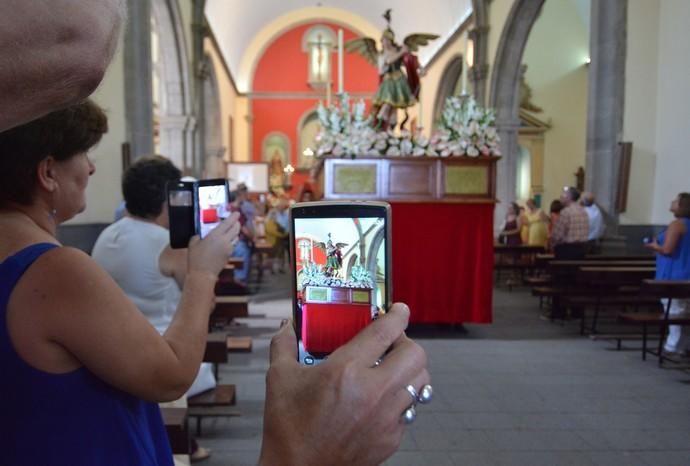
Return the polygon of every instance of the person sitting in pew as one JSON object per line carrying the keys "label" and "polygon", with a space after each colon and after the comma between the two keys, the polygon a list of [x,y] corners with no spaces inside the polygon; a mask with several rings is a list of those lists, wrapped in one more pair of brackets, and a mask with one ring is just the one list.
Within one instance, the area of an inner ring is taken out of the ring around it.
{"label": "person sitting in pew", "polygon": [[[690,280],[690,193],[680,193],[671,203],[670,210],[675,217],[666,230],[660,233],[646,246],[656,252],[656,280]],[[687,336],[682,334],[682,327],[678,325],[670,325],[663,349],[668,353],[690,353],[690,341]],[[671,317],[690,311],[690,300],[673,299],[670,306],[669,315]],[[668,304],[668,300],[663,298],[662,302],[665,310]]]}
{"label": "person sitting in pew", "polygon": [[[4,442],[1,463],[16,466],[55,464],[75,466],[142,465],[172,466],[172,456],[157,402],[176,400],[190,388],[203,357],[216,277],[225,264],[240,227],[235,216],[227,218],[204,239],[194,238],[190,241],[182,295],[173,322],[161,336],[112,279],[93,259],[78,249],[61,246],[56,238],[57,226],[85,209],[87,184],[95,169],[87,154],[107,130],[107,117],[97,105],[87,100],[0,133],[0,303],[0,399],[4,400],[1,410],[0,437]],[[410,412],[409,421],[414,419],[408,384],[418,391],[430,381],[425,350],[404,335],[410,310],[399,302],[318,367],[301,367],[297,361],[297,344],[293,326],[287,324],[272,340],[268,373],[260,464],[381,464],[397,450],[405,428],[400,414]]]}
{"label": "person sitting in pew", "polygon": [[[169,242],[169,222],[166,183],[180,181],[182,172],[166,158],[159,156],[141,158],[125,172],[122,179],[122,192],[126,205],[126,215],[103,230],[96,241],[92,253],[93,259],[106,270],[129,298],[162,336],[173,322],[181,297],[187,271],[187,249],[171,249]],[[190,397],[216,387],[216,382],[211,363],[202,363],[195,379],[185,396]],[[193,440],[191,458],[194,462],[210,457],[210,451]]]}

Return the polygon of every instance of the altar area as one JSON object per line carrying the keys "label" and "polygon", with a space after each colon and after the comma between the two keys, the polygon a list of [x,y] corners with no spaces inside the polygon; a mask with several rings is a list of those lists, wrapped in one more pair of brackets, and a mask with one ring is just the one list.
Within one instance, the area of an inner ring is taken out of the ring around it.
{"label": "altar area", "polygon": [[492,319],[493,229],[496,161],[500,158],[493,156],[476,157],[410,157],[328,158],[324,160],[322,178],[324,199],[337,199],[384,200],[392,205],[392,280],[393,300],[407,303],[411,310],[411,323],[436,324],[490,323]]}

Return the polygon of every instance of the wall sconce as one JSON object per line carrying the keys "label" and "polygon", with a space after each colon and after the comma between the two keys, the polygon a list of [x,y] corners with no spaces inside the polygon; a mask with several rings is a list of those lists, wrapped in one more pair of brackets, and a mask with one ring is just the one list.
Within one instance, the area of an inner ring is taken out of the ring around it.
{"label": "wall sconce", "polygon": [[302,154],[306,157],[310,157],[314,156],[314,152],[311,148],[307,147],[303,152]]}

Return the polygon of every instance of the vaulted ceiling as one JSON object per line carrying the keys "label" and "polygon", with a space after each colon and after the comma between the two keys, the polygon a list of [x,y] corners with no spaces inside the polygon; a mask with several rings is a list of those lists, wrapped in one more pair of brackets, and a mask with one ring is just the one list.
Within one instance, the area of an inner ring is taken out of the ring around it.
{"label": "vaulted ceiling", "polygon": [[442,44],[471,13],[471,0],[385,0],[325,0],[318,2],[298,0],[207,0],[205,12],[211,27],[240,92],[249,91],[249,82],[255,58],[275,36],[295,25],[303,22],[322,19],[346,25],[366,35],[375,35],[377,39],[386,24],[381,14],[388,8],[392,8],[392,27],[398,38],[414,32],[438,33],[441,37],[433,46],[427,47],[419,53],[423,65]]}

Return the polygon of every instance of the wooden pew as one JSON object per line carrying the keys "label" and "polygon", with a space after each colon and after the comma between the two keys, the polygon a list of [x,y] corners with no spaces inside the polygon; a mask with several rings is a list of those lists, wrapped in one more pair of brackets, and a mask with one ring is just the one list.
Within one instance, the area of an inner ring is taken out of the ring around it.
{"label": "wooden pew", "polygon": [[215,296],[215,305],[210,317],[210,327],[225,326],[233,319],[239,317],[248,317],[249,315],[248,310],[249,296],[243,295],[238,296]]}
{"label": "wooden pew", "polygon": [[180,407],[161,407],[160,410],[166,430],[173,454],[191,454],[191,441],[188,430],[187,422],[188,408]]}
{"label": "wooden pew", "polygon": [[[642,359],[645,360],[648,353],[658,356],[658,365],[661,367],[664,361],[672,359],[664,355],[663,348],[666,333],[670,325],[690,325],[690,313],[674,316],[669,315],[672,300],[677,299],[690,299],[690,280],[676,281],[652,280],[643,280],[643,288],[645,293],[659,300],[663,298],[668,299],[667,305],[663,312],[647,313],[623,313],[619,315],[619,319],[623,322],[629,324],[642,326],[643,341],[642,350]],[[648,330],[648,326],[658,326],[660,330],[660,335],[658,347],[656,351],[647,348]]]}
{"label": "wooden pew", "polygon": [[235,385],[217,385],[216,387],[194,396],[188,398],[188,416],[196,419],[196,435],[201,437],[202,429],[202,419],[210,417],[232,417],[241,415],[232,407],[236,402],[236,389]]}
{"label": "wooden pew", "polygon": [[[544,251],[544,247],[540,246],[495,244],[494,249],[494,267],[497,272],[497,281],[500,281],[501,270],[510,270],[519,271],[521,280],[524,280],[526,273],[530,273],[536,269],[536,256]],[[507,281],[508,286],[512,289],[513,281]]]}
{"label": "wooden pew", "polygon": [[655,263],[651,260],[624,260],[620,261],[612,260],[604,260],[587,259],[583,260],[552,260],[548,262],[547,271],[552,279],[548,284],[537,286],[532,288],[532,295],[540,298],[540,308],[542,307],[544,298],[550,299],[552,306],[553,313],[559,315],[564,315],[562,297],[571,296],[588,295],[587,287],[577,283],[577,276],[578,272],[581,267],[610,267],[614,268],[635,267],[653,267]]}
{"label": "wooden pew", "polygon": [[[566,297],[565,304],[572,307],[576,306],[581,307],[582,311],[580,333],[584,334],[588,329],[592,334],[597,333],[597,325],[600,314],[604,307],[621,307],[632,306],[637,310],[640,306],[651,307],[656,307],[659,301],[654,298],[640,294],[640,286],[643,280],[654,277],[656,267],[650,266],[616,266],[593,266],[579,267],[576,279],[578,289],[583,290],[583,293]],[[590,329],[586,327],[587,311],[588,307],[592,307],[594,312]]]}

